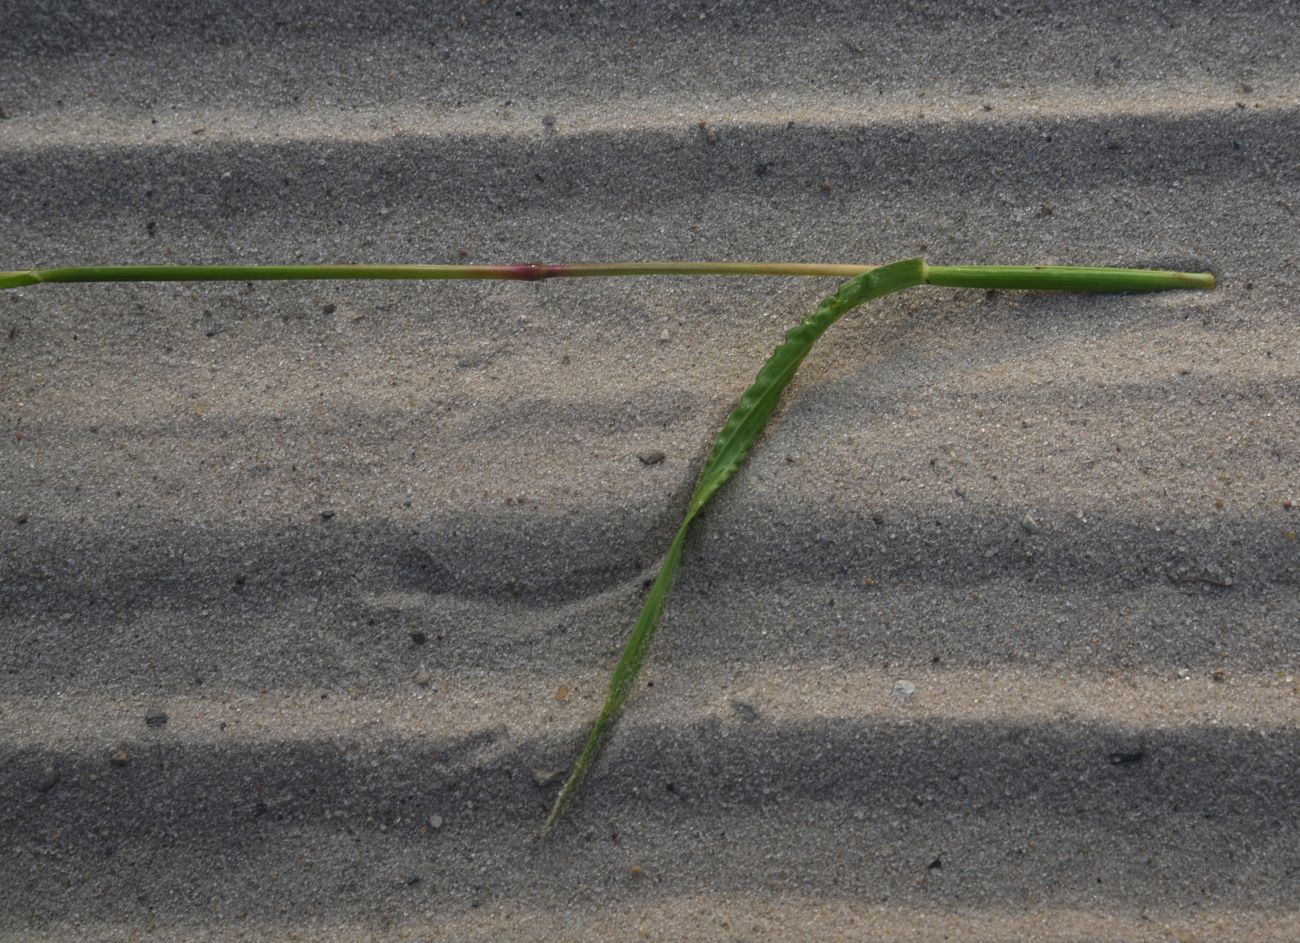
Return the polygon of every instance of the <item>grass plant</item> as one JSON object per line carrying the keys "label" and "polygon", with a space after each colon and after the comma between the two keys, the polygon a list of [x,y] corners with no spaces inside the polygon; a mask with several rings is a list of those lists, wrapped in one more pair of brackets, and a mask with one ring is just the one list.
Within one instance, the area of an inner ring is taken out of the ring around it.
{"label": "grass plant", "polygon": [[297,265],[95,266],[0,272],[0,290],[46,283],[314,279],[497,279],[533,281],[549,278],[648,275],[790,275],[843,277],[849,279],[786,335],[728,417],[704,465],[684,515],[613,672],[604,703],[552,807],[542,831],[550,831],[576,793],[597,758],[634,686],[655,634],[691,522],[715,493],[734,475],[765,426],[782,393],[817,340],[837,320],[856,306],[906,288],[922,285],[988,289],[1027,289],[1090,292],[1138,292],[1214,286],[1212,274],[1132,269],[1059,266],[931,266],[919,257],[881,266],[786,263],[694,263],[660,262],[577,265]]}

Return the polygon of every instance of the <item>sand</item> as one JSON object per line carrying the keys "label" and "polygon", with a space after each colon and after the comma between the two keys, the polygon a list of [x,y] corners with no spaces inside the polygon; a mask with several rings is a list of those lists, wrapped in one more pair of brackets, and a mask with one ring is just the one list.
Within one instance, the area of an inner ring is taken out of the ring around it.
{"label": "sand", "polygon": [[826,280],[644,279],[503,284],[345,283],[37,286],[0,297],[0,938],[22,940],[1092,940],[1300,939],[1300,345],[1296,330],[1300,186],[1300,17],[1294,4],[915,5],[466,3],[371,10],[367,3],[6,3],[0,17],[0,270],[101,262],[548,262],[659,259],[1127,264],[1214,270],[1215,292],[1093,297],[919,289],[852,313],[815,348],[748,463],[695,526],[649,665],[607,752],[556,835],[536,837],[721,421],[778,339],[834,286]]}

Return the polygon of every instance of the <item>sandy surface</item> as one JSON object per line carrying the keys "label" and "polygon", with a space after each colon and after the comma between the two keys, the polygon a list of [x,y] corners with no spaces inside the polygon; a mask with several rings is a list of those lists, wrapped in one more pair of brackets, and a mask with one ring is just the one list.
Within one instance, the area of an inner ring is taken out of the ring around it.
{"label": "sandy surface", "polygon": [[781,334],[833,286],[826,281],[701,279],[479,284],[45,285],[0,295],[0,937],[27,940],[965,939],[1296,940],[1300,933],[1300,343],[1297,339],[1300,169],[1300,17],[1294,4],[1035,3],[1028,9],[918,3],[878,12],[778,3],[392,5],[93,3],[0,0],[0,269],[128,261],[491,262],[704,259],[1150,264],[1215,270],[1215,293],[1093,298],[919,289],[851,314],[813,351],[752,459],[696,526],[641,689],[565,825],[547,842],[534,838],[722,419]]}

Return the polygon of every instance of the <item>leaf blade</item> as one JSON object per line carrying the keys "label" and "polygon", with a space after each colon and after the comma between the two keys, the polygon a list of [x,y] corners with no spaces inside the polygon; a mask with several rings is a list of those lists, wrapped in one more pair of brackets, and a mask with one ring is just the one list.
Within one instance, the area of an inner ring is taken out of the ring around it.
{"label": "leaf blade", "polygon": [[656,631],[665,600],[673,580],[689,525],[708,500],[734,475],[766,425],[782,394],[816,341],[839,317],[866,301],[924,283],[927,268],[920,258],[901,261],[869,271],[847,282],[820,303],[814,313],[790,330],[767,360],[728,417],[703,468],[683,520],[670,545],[654,583],[612,675],[607,698],[549,814],[542,832],[549,832],[581,784],[600,751],[634,685]]}

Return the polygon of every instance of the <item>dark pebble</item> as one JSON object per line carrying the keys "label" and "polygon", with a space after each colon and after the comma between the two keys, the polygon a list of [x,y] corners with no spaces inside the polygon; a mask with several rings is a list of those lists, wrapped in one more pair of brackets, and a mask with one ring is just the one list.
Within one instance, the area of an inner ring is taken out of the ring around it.
{"label": "dark pebble", "polygon": [[424,645],[428,639],[426,633],[417,630],[409,632],[411,641],[416,645]]}
{"label": "dark pebble", "polygon": [[1145,757],[1145,751],[1140,749],[1135,751],[1115,752],[1108,755],[1109,762],[1113,765],[1131,765],[1142,761]]}
{"label": "dark pebble", "polygon": [[328,304],[323,305],[321,309],[322,313],[327,315],[335,313],[337,309],[335,304],[331,303],[326,303]]}
{"label": "dark pebble", "polygon": [[111,758],[112,765],[116,767],[126,767],[129,763],[131,758],[128,750],[122,749],[113,754]]}
{"label": "dark pebble", "polygon": [[53,789],[59,780],[59,776],[56,770],[51,766],[44,769],[36,787],[39,792],[44,793],[48,792]]}
{"label": "dark pebble", "polygon": [[651,450],[640,452],[637,456],[641,463],[646,466],[652,466],[663,462],[666,456],[664,452],[660,450]]}
{"label": "dark pebble", "polygon": [[162,727],[168,722],[168,715],[164,712],[160,711],[146,715],[145,720],[146,725],[153,728]]}
{"label": "dark pebble", "polygon": [[737,719],[746,722],[753,722],[758,720],[760,716],[759,712],[752,704],[737,700],[731,700],[730,705],[733,713]]}
{"label": "dark pebble", "polygon": [[321,511],[321,517],[323,521],[328,521],[334,518],[336,513],[335,511]]}

